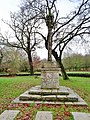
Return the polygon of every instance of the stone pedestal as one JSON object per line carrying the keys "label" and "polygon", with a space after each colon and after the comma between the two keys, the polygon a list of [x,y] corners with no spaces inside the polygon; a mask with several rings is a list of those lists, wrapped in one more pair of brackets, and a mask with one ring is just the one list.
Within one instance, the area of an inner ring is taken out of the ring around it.
{"label": "stone pedestal", "polygon": [[59,89],[59,76],[60,68],[58,68],[57,64],[53,62],[46,62],[48,63],[44,63],[43,68],[41,70],[41,75],[42,79],[41,86],[42,89]]}

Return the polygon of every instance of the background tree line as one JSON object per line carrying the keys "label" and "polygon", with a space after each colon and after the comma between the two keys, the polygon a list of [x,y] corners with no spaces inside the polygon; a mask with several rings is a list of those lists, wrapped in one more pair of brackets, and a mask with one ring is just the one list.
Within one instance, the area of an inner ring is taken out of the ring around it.
{"label": "background tree line", "polygon": [[80,54],[76,53],[78,54],[75,53],[71,54],[71,55],[64,58],[63,59],[63,63],[65,67],[66,71],[90,71],[90,54],[87,54],[85,55]]}
{"label": "background tree line", "polygon": [[[0,49],[0,71],[1,73],[5,73],[14,74],[22,72],[28,72],[29,74],[29,68],[28,59],[26,53],[21,50],[22,49],[18,49],[11,47],[2,47],[4,48]],[[68,71],[90,71],[90,54],[86,54],[84,55],[76,53],[73,53],[69,55],[68,54],[65,56],[64,57],[62,60],[64,67],[65,65],[65,70]],[[35,51],[32,55],[33,61],[34,72],[39,71],[39,68],[42,67],[42,63],[47,61],[45,60],[47,59],[44,59],[40,60],[40,58]]]}
{"label": "background tree line", "polygon": [[[6,46],[0,49],[0,73],[8,73],[12,75],[17,73],[20,72],[18,73],[23,72],[28,72],[29,74],[29,65],[27,56],[25,52],[20,49],[15,48],[11,47],[6,47]],[[37,70],[40,65],[40,57],[36,55],[38,54],[35,52],[34,51],[32,57],[33,61],[33,65],[34,71],[38,71]]]}

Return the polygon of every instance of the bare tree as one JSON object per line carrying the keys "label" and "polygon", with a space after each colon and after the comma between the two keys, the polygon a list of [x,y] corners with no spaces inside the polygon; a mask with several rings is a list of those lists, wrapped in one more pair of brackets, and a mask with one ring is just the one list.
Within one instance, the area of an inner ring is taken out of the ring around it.
{"label": "bare tree", "polygon": [[[49,49],[50,54],[48,55],[51,55],[51,53],[59,64],[61,68],[62,75],[64,79],[68,79],[67,75],[64,69],[64,67],[62,63],[62,55],[63,51],[70,41],[74,40],[78,41],[77,40],[84,42],[85,42],[90,39],[87,38],[90,33],[90,1],[88,0],[81,0],[79,1],[79,5],[75,10],[71,12],[65,17],[59,17],[59,11],[57,10],[56,1],[57,0],[44,0],[43,4],[41,1],[42,6],[44,6],[44,12],[46,13],[42,14],[43,17],[39,20],[43,19],[47,27],[47,34],[46,36],[40,32],[38,32],[43,38],[45,41],[45,46],[48,51]],[[48,56],[48,60],[51,60],[51,56]],[[40,11],[40,8],[39,9]]]}
{"label": "bare tree", "polygon": [[[90,33],[90,14],[89,16],[90,12],[89,14],[90,8],[90,1],[88,0],[81,0],[81,2],[79,6],[78,8],[77,6],[77,10],[72,12],[65,18],[61,18],[59,23],[59,20],[58,22],[58,26],[55,30],[52,35],[52,37],[54,37],[57,39],[53,41],[55,42],[53,43],[57,43],[56,44],[53,50],[52,49],[52,53],[58,63],[60,64],[62,73],[63,74],[63,78],[66,79],[67,79],[63,65],[61,61],[62,61],[61,59],[63,51],[69,42],[73,40],[77,41],[78,39],[80,42],[80,38],[82,42],[86,42],[88,40],[86,39],[87,37]],[[58,48],[60,53],[58,56],[58,53],[56,51],[57,47]]]}
{"label": "bare tree", "polygon": [[[38,37],[38,35],[36,39],[36,34],[34,33],[36,33],[39,26],[39,22],[37,22],[38,20],[37,21],[36,16],[37,16],[35,12],[34,14],[33,11],[29,10],[31,9],[26,6],[28,5],[23,5],[19,8],[21,9],[16,13],[11,13],[10,17],[11,19],[11,21],[10,22],[6,22],[4,21],[13,31],[15,36],[16,37],[12,39],[12,41],[10,41],[10,39],[6,36],[2,36],[4,35],[0,34],[0,43],[6,45],[10,47],[14,47],[22,49],[27,53],[29,63],[30,67],[30,72],[32,76],[33,74],[33,65],[32,56],[32,52],[36,50],[36,46],[37,48],[41,40]],[[16,40],[13,40],[14,39]]]}
{"label": "bare tree", "polygon": [[[73,40],[80,41],[85,42],[89,40],[88,37],[88,36],[90,33],[90,0],[79,0],[79,4],[75,10],[71,12],[66,16],[65,17],[61,17],[59,16],[59,12],[57,9],[57,3],[56,5],[57,0],[25,0],[23,5],[26,6],[25,9],[28,8],[28,10],[32,11],[31,14],[32,17],[28,19],[27,18],[25,15],[24,18],[23,15],[24,14],[20,14],[22,17],[23,19],[22,19],[18,20],[20,21],[19,23],[21,24],[15,24],[15,26],[19,26],[20,29],[19,30],[23,30],[21,28],[23,28],[25,31],[26,29],[26,28],[30,30],[32,25],[30,22],[33,23],[30,21],[35,21],[35,24],[37,20],[38,20],[40,27],[38,30],[35,28],[33,33],[37,33],[37,34],[41,35],[43,39],[45,42],[45,46],[48,51],[48,60],[51,61],[52,59],[51,54],[52,54],[58,63],[61,68],[62,75],[64,79],[68,79],[68,77],[64,69],[64,67],[62,63],[62,55],[65,48],[68,44],[69,42]],[[22,38],[23,35],[27,36],[26,32],[24,31],[23,34],[19,34],[18,30],[17,32],[15,33],[18,40],[18,35],[20,35],[22,39],[23,42],[24,38]],[[43,28],[43,24],[45,26],[46,24],[46,31],[48,32],[44,32],[47,34],[43,34],[41,28]],[[29,47],[30,49],[30,41],[29,43],[26,50],[25,47],[26,43],[23,44],[24,48],[26,52]],[[29,35],[27,43],[31,37],[30,33],[32,33],[33,32],[27,32]],[[22,49],[22,43],[19,39],[19,46],[21,43],[21,46],[20,46]],[[23,25],[22,27],[22,22],[24,20],[25,28]],[[18,17],[15,17],[15,19],[12,19],[17,21]],[[17,30],[16,28],[15,31]],[[17,45],[16,43],[15,46]],[[42,22],[42,26],[41,24]],[[26,27],[28,26],[28,28]],[[34,37],[34,35],[32,36]],[[36,42],[35,43],[36,46]],[[22,10],[23,12],[23,9]],[[36,41],[37,39],[36,40],[34,39]],[[30,50],[31,52],[31,49]]]}

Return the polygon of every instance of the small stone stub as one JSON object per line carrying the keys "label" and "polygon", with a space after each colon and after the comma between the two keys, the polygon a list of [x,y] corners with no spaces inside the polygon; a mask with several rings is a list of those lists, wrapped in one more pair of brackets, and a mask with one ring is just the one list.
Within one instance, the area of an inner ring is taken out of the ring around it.
{"label": "small stone stub", "polygon": [[77,112],[72,112],[72,113],[74,120],[90,120],[90,113]]}
{"label": "small stone stub", "polygon": [[52,113],[48,111],[38,111],[36,115],[36,119],[34,120],[52,120]]}
{"label": "small stone stub", "polygon": [[0,116],[0,120],[14,120],[14,119],[20,111],[18,110],[5,110]]}

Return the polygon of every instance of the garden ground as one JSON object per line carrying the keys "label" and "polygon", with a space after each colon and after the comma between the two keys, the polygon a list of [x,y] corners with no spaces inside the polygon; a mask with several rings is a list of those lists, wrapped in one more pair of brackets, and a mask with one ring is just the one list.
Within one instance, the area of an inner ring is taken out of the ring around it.
{"label": "garden ground", "polygon": [[33,86],[40,85],[41,81],[41,78],[37,76],[27,76],[23,77],[17,76],[19,77],[1,77],[0,80],[0,113],[7,109],[9,110],[16,109],[20,110],[20,114],[17,116],[16,120],[34,120],[36,115],[37,111],[52,111],[53,116],[53,120],[73,120],[71,113],[72,112],[86,112],[86,113],[90,112],[90,78],[76,77],[70,77],[70,80],[62,80],[61,76],[60,79],[60,85],[63,86],[69,87],[73,89],[76,92],[87,102],[88,106],[81,106],[59,105],[53,105],[37,104],[33,103],[29,104],[15,104],[11,103],[14,99],[27,90],[31,87]]}

